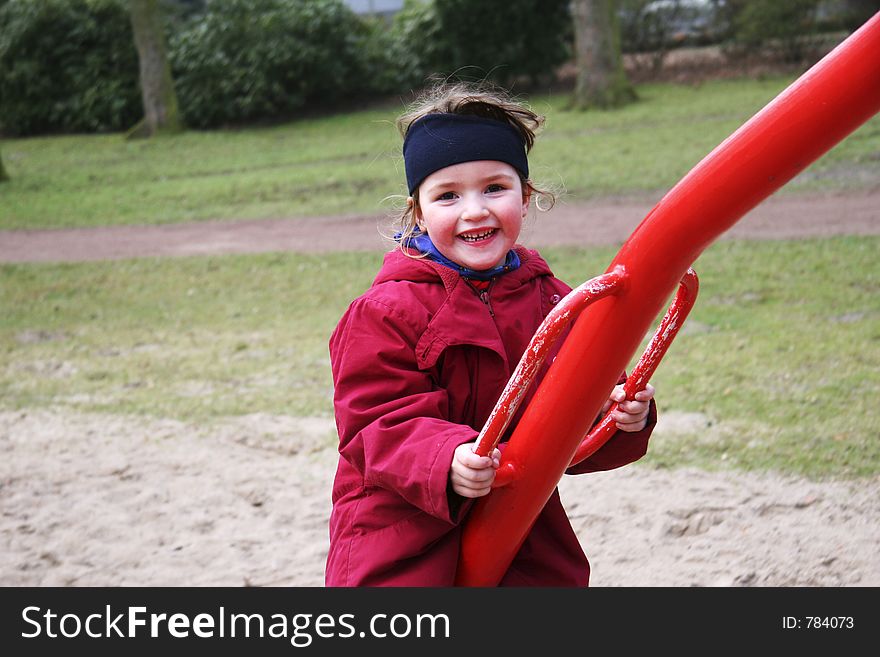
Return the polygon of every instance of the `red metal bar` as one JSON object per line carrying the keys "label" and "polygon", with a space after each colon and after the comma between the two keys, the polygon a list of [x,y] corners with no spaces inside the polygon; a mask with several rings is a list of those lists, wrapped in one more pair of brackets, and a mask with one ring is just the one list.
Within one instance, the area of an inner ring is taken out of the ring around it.
{"label": "red metal bar", "polygon": [[[695,302],[698,291],[698,278],[694,270],[689,268],[679,284],[675,299],[661,321],[648,346],[624,384],[625,399],[632,400],[636,392],[643,391],[685,320]],[[568,467],[579,463],[593,454],[610,439],[617,429],[613,414],[619,404],[615,401],[605,415],[578,447]]]}
{"label": "red metal bar", "polygon": [[[613,271],[590,280],[573,290],[560,301],[547,316],[532,338],[476,441],[475,453],[481,456],[489,455],[497,445],[547,356],[562,333],[580,314],[590,304],[597,300],[621,291],[626,283],[621,271]],[[499,487],[507,484],[515,474],[518,465],[506,458],[498,470],[492,486]]]}
{"label": "red metal bar", "polygon": [[627,292],[610,296],[590,305],[577,321],[510,438],[504,458],[525,465],[515,480],[477,501],[464,522],[457,585],[497,586],[543,506],[547,501],[620,374],[681,277],[703,250],[748,212],[880,110],[880,13],[877,14],[718,146],[665,195],[624,244],[607,271],[621,268],[628,279]]}

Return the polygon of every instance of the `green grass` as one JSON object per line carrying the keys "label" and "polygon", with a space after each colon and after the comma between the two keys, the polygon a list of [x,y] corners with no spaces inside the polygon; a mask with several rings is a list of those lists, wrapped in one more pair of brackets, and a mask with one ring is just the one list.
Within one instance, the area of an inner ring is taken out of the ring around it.
{"label": "green grass", "polygon": [[[232,131],[189,132],[182,135],[146,141],[126,141],[119,135],[50,137],[4,140],[2,152],[11,180],[0,188],[0,229],[170,223],[216,219],[245,219],[336,214],[381,213],[385,197],[404,192],[399,139],[393,124],[401,104],[386,107],[299,121],[285,125]],[[566,188],[570,200],[607,195],[645,194],[658,195],[667,190],[725,138],[789,84],[793,78],[715,81],[697,87],[665,84],[639,86],[640,102],[617,111],[583,113],[566,111],[567,95],[540,96],[527,99],[537,111],[547,114],[547,126],[531,155],[532,174],[538,182]],[[880,178],[880,117],[874,117],[783,189],[794,191],[875,186]]]}
{"label": "green grass", "polygon": [[261,411],[299,415],[330,414],[331,387],[326,343],[330,331],[349,300],[367,286],[378,256],[341,254],[330,258],[295,255],[266,255],[193,258],[174,260],[145,259],[77,265],[7,266],[0,270],[3,282],[0,306],[8,310],[2,322],[2,349],[5,365],[0,389],[4,404],[18,407],[65,405],[91,410],[196,419]]}
{"label": "green grass", "polygon": [[0,189],[0,228],[38,228],[137,224],[157,224],[214,219],[240,219],[375,211],[381,197],[397,191],[394,148],[398,145],[391,113],[373,111],[299,121],[290,125],[234,131],[192,132],[150,140],[126,141],[119,135],[87,135],[8,140],[3,143],[3,155],[11,180]]}
{"label": "green grass", "polygon": [[[379,253],[318,255],[282,254],[137,260],[57,265],[7,265],[0,268],[0,409],[55,407],[204,421],[254,412],[330,416],[332,391],[326,342],[348,302],[368,286],[380,261]],[[880,472],[880,271],[877,264],[880,237],[779,242],[719,241],[694,264],[701,277],[701,294],[686,325],[654,377],[661,413],[697,412],[711,427],[655,438],[647,462],[659,467],[686,465],[780,471],[819,478],[875,476]],[[549,249],[544,253],[560,277],[576,285],[604,270],[615,250]]]}
{"label": "green grass", "polygon": [[[697,87],[671,84],[639,86],[640,102],[616,111],[585,114],[555,109],[564,106],[564,98],[535,102],[536,109],[546,108],[548,127],[535,149],[535,174],[546,172],[550,181],[561,181],[574,198],[624,194],[665,192],[726,138],[790,84],[791,77],[757,80],[720,80]],[[805,191],[823,189],[847,189],[860,186],[875,186],[880,179],[880,116],[875,116],[784,187],[784,191]]]}

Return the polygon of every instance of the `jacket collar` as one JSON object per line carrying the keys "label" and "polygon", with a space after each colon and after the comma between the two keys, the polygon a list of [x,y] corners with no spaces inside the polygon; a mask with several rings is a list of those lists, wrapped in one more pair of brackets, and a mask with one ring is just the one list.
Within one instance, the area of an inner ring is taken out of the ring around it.
{"label": "jacket collar", "polygon": [[[416,346],[416,356],[419,368],[425,369],[433,366],[447,347],[454,345],[472,345],[492,350],[500,356],[509,372],[511,365],[507,360],[506,350],[493,320],[486,306],[456,271],[439,263],[423,257],[411,257],[419,253],[411,250],[411,255],[404,254],[398,248],[386,253],[383,265],[374,281],[374,285],[386,282],[401,281],[442,285],[444,293]],[[515,246],[521,266],[496,278],[492,286],[492,294],[500,295],[510,292],[531,280],[551,273],[548,265],[538,253],[520,246]]]}
{"label": "jacket collar", "polygon": [[[385,254],[383,263],[372,285],[390,281],[406,281],[432,283],[442,282],[447,292],[451,292],[461,279],[459,272],[431,260],[412,248],[408,250],[408,255],[403,253],[398,247]],[[516,287],[538,276],[552,275],[550,268],[541,256],[535,251],[516,245],[513,250],[520,262],[520,266],[504,273],[496,278],[497,285]]]}

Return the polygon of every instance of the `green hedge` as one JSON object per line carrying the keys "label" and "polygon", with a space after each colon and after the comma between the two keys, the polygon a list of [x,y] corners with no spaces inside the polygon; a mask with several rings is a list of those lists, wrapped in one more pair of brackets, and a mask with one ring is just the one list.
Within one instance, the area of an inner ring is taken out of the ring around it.
{"label": "green hedge", "polygon": [[394,65],[401,71],[401,83],[418,85],[429,76],[453,76],[491,80],[508,85],[523,78],[532,83],[554,74],[557,67],[570,57],[573,31],[568,0],[432,0],[428,2],[407,0],[402,11],[395,18],[393,32]]}
{"label": "green hedge", "polygon": [[740,6],[732,5],[737,10],[733,20],[734,28],[734,45],[749,50],[760,48],[775,50],[785,61],[798,62],[810,55],[811,37],[817,33],[818,27],[816,12],[820,0],[788,0],[782,3],[775,0],[740,0]]}
{"label": "green hedge", "polygon": [[138,85],[138,62],[127,12],[118,0],[9,0],[0,6],[0,130],[9,135],[61,132],[120,130],[132,124],[143,114]]}
{"label": "green hedge", "polygon": [[[371,92],[372,71],[386,65],[380,60],[386,44],[373,45],[373,55],[365,53],[373,31],[339,0],[208,0],[200,11],[184,11],[167,1],[169,52],[182,114],[190,127],[210,127],[285,117],[308,103],[322,103]],[[138,63],[125,0],[0,0],[0,132],[10,136],[60,132],[125,130],[141,119],[142,109],[138,83]]]}
{"label": "green hedge", "polygon": [[[287,118],[305,106],[326,106],[340,100],[407,92],[436,74],[489,79],[504,83],[550,75],[568,56],[572,30],[567,0],[411,0],[392,22],[358,17],[340,0],[163,0],[170,58],[181,112],[188,127],[205,128]],[[138,85],[138,64],[125,0],[0,0],[0,133],[11,136],[58,132],[127,130],[141,118],[142,111]]]}
{"label": "green hedge", "polygon": [[218,0],[207,4],[205,13],[191,21],[187,27],[172,37],[170,50],[175,84],[185,122],[190,126],[203,127],[285,117],[310,102],[322,103],[353,95],[362,90],[363,73],[360,54],[365,27],[340,0]]}

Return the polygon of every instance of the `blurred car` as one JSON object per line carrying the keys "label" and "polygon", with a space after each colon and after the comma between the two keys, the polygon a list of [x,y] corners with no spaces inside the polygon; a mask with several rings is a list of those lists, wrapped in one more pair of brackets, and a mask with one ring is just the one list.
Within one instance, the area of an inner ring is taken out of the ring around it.
{"label": "blurred car", "polygon": [[724,18],[725,0],[654,0],[645,5],[639,13],[637,20],[639,24],[637,29],[642,35],[643,40],[654,42],[654,46],[701,45],[718,41],[725,32]]}

